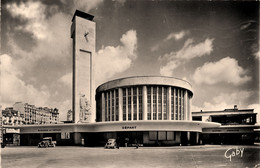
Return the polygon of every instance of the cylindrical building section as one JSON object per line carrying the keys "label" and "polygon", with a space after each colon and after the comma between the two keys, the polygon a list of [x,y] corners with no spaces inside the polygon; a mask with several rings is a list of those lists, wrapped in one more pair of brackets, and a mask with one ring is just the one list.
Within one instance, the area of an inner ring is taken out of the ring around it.
{"label": "cylindrical building section", "polygon": [[193,96],[191,84],[184,80],[176,78],[171,77],[151,76],[138,76],[136,77],[131,77],[118,79],[111,81],[105,83],[99,86],[96,91],[97,108],[97,112],[96,117],[97,122],[124,121],[149,120],[191,120],[191,113],[190,109],[192,96]]}

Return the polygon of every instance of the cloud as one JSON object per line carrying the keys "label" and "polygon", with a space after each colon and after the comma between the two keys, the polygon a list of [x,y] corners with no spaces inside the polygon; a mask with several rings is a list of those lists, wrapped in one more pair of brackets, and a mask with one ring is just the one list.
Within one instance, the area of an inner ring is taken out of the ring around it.
{"label": "cloud", "polygon": [[222,110],[230,108],[233,108],[235,104],[236,105],[239,107],[246,107],[245,101],[246,102],[253,94],[253,92],[251,91],[236,91],[238,92],[230,93],[222,93],[217,96],[213,98],[211,102],[207,101],[202,104],[204,105],[197,106],[193,105],[192,107],[192,111],[201,111],[199,110],[208,111],[213,111]]}
{"label": "cloud", "polygon": [[180,66],[181,65],[197,57],[201,57],[206,55],[210,55],[213,50],[213,44],[212,44],[214,39],[209,39],[208,37],[205,41],[197,44],[194,44],[194,43],[193,39],[187,39],[183,47],[179,51],[175,52],[168,53],[164,55],[159,57],[159,61],[163,63],[164,62],[166,62],[166,65],[160,67],[160,74],[163,75],[172,76],[173,74],[173,70]]}
{"label": "cloud", "polygon": [[27,84],[19,77],[22,73],[16,67],[13,63],[12,58],[8,55],[5,54],[0,56],[1,60],[1,87],[2,105],[5,106],[9,106],[14,103],[18,101],[22,101],[34,104],[40,106],[45,106],[50,96],[50,94],[48,90],[47,90],[45,86],[43,86],[39,89],[35,88],[33,85]]}
{"label": "cloud", "polygon": [[238,61],[233,58],[227,57],[222,59],[217,62],[206,62],[203,66],[196,69],[193,78],[196,84],[205,84],[212,85],[218,83],[223,83],[223,82],[235,85],[241,85],[251,80],[251,77],[246,75],[247,74],[247,70],[243,69],[242,67],[238,65]]}
{"label": "cloud", "polygon": [[137,57],[137,52],[136,54],[137,46],[137,34],[135,30],[129,30],[129,31],[122,35],[122,37],[120,40],[122,44],[115,47],[113,46],[108,46],[104,47],[97,52],[96,59],[96,65],[95,63],[96,69],[96,84],[98,84],[105,81],[110,78],[117,73],[123,72],[131,66],[133,59],[134,61]]}
{"label": "cloud", "polygon": [[181,39],[185,36],[189,34],[191,32],[183,30],[179,32],[173,32],[168,35],[162,42],[156,43],[156,45],[152,46],[151,49],[152,52],[159,50],[159,48],[160,48],[166,44],[168,42],[173,39],[177,41]]}
{"label": "cloud", "polygon": [[71,88],[72,88],[72,73],[68,73],[64,75],[59,79],[58,78],[58,82],[62,83]]}
{"label": "cloud", "polygon": [[32,33],[35,38],[38,39],[42,39],[46,38],[46,33],[49,31],[46,26],[46,20],[44,12],[45,12],[46,8],[47,7],[40,2],[38,1],[28,1],[26,2],[21,2],[19,5],[16,3],[7,4],[6,7],[13,17],[17,17],[26,22],[25,26],[20,26],[16,27],[16,29],[21,30]]}
{"label": "cloud", "polygon": [[189,31],[183,31],[185,30],[175,33],[177,32],[174,32],[169,34],[164,40],[164,42],[168,41],[172,39],[179,40],[183,38],[185,36],[189,34]]}
{"label": "cloud", "polygon": [[[17,62],[17,66],[22,69],[24,68],[29,69],[38,61],[43,58],[46,58],[58,61],[62,58],[69,57],[71,53],[70,24],[71,24],[70,16],[59,12],[58,10],[53,10],[54,6],[47,7],[39,1],[29,1],[25,2],[22,2],[18,4],[14,3],[9,4],[5,5],[13,17],[19,18],[25,21],[24,25],[15,26],[15,30],[21,30],[31,34],[35,41],[34,46],[29,50],[24,49],[17,43],[16,36],[16,32],[9,32],[8,35],[9,39],[8,42],[10,46],[12,51],[12,55],[13,55],[20,59],[14,60]],[[46,13],[52,9],[52,15],[47,17]],[[30,64],[27,63],[30,62]]]}
{"label": "cloud", "polygon": [[75,0],[71,1],[63,0],[59,0],[65,5],[72,5],[72,11],[73,13],[76,9],[81,10],[85,12],[89,12],[89,11],[98,7],[103,1],[104,0]]}

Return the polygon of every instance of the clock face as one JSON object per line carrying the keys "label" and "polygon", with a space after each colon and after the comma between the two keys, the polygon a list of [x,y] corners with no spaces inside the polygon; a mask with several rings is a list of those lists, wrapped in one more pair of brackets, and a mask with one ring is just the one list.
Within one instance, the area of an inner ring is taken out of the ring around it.
{"label": "clock face", "polygon": [[89,40],[88,38],[89,32],[86,31],[84,34],[84,37],[87,43]]}

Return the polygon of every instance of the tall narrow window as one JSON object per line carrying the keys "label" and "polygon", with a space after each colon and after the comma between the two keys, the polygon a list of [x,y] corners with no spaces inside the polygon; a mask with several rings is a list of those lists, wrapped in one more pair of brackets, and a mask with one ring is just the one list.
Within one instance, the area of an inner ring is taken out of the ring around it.
{"label": "tall narrow window", "polygon": [[112,106],[112,121],[114,121],[114,110],[115,112],[114,107],[115,107],[114,104],[114,90],[111,91],[112,95],[112,104],[111,102]]}
{"label": "tall narrow window", "polygon": [[133,112],[134,113],[133,116],[134,118],[132,119],[137,120],[137,88],[135,87],[133,87],[133,109],[134,107]]}
{"label": "tall narrow window", "polygon": [[174,120],[174,107],[175,109],[174,104],[174,97],[175,99],[174,94],[174,89],[175,88],[171,87],[171,120]]}
{"label": "tall narrow window", "polygon": [[142,90],[143,88],[142,87],[138,87],[138,94],[139,98],[138,96],[139,100],[138,98],[139,104],[139,120],[140,120],[144,119],[142,118],[143,114],[142,107]]}
{"label": "tall narrow window", "polygon": [[159,87],[158,90],[158,120],[162,120],[162,87]]}
{"label": "tall narrow window", "polygon": [[110,121],[111,111],[111,101],[109,100],[111,100],[110,96],[110,92],[108,92],[108,121]]}
{"label": "tall narrow window", "polygon": [[147,88],[147,120],[151,120],[151,88],[149,85]]}
{"label": "tall narrow window", "polygon": [[107,93],[105,93],[105,121],[109,121],[107,119],[108,108],[107,110],[108,104],[107,106],[108,101],[107,97]]}
{"label": "tall narrow window", "polygon": [[182,91],[183,90],[179,89],[179,101],[178,99],[179,103],[179,117],[178,115],[179,120],[182,120]]}
{"label": "tall narrow window", "polygon": [[157,87],[153,87],[153,120],[157,120]]}
{"label": "tall narrow window", "polygon": [[123,121],[126,121],[126,88],[123,88]]}
{"label": "tall narrow window", "polygon": [[116,121],[119,121],[119,100],[118,93],[118,89],[116,89]]}
{"label": "tall narrow window", "polygon": [[178,120],[178,111],[179,113],[178,104],[178,97],[179,89],[176,89],[175,92],[175,111],[176,109],[175,114],[175,119]]}
{"label": "tall narrow window", "polygon": [[132,120],[131,119],[131,101],[132,103],[131,94],[131,88],[128,88],[128,121]]}
{"label": "tall narrow window", "polygon": [[167,120],[167,88],[164,87],[163,90],[164,88],[163,93],[163,119],[166,120]]}

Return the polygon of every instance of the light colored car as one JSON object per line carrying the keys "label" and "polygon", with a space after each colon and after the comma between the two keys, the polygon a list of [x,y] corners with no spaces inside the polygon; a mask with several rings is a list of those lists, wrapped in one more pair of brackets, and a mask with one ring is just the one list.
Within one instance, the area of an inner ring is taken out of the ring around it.
{"label": "light colored car", "polygon": [[107,143],[105,144],[105,148],[109,148],[108,149],[110,148],[115,149],[117,146],[116,139],[108,139]]}

